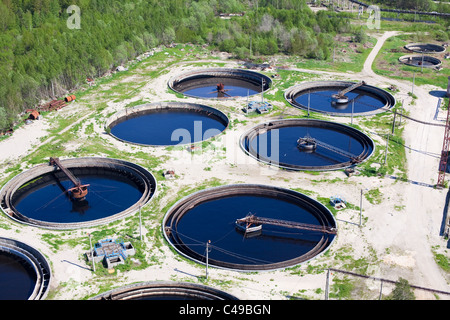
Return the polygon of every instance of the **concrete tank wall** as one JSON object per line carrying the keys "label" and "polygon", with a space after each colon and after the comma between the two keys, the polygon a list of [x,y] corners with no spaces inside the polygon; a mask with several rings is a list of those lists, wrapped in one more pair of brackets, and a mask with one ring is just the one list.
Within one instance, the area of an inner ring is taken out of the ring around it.
{"label": "concrete tank wall", "polygon": [[46,298],[52,277],[50,265],[43,255],[39,251],[27,244],[11,239],[0,237],[0,250],[18,256],[23,260],[30,265],[30,266],[36,273],[37,278],[35,287],[28,300],[42,300]]}
{"label": "concrete tank wall", "polygon": [[148,282],[133,284],[123,287],[111,290],[101,294],[89,300],[127,300],[138,299],[147,297],[151,299],[152,296],[176,295],[191,300],[191,299],[210,300],[238,300],[236,297],[225,292],[203,285],[184,282],[173,282],[162,281],[158,282]]}
{"label": "concrete tank wall", "polygon": [[[306,82],[295,85],[287,89],[284,94],[285,100],[294,107],[306,110],[307,108],[296,102],[295,97],[299,94],[308,90],[321,89],[336,87],[336,88],[343,89],[355,84],[355,82],[345,81],[315,81],[311,82]],[[370,112],[354,114],[353,116],[369,116],[388,111],[397,104],[394,96],[388,92],[377,87],[366,84],[358,89],[364,91],[365,91],[378,97],[383,100],[385,104],[384,107],[378,109]],[[312,108],[309,109],[312,111],[327,114],[333,116],[343,116],[345,117],[353,115],[349,113],[326,112]]]}
{"label": "concrete tank wall", "polygon": [[[160,110],[175,109],[183,109],[206,112],[218,118],[225,126],[225,130],[229,124],[229,119],[225,114],[218,110],[211,107],[205,105],[192,103],[174,102],[158,102],[145,104],[140,105],[120,111],[115,114],[106,120],[104,127],[106,132],[110,132],[110,129],[119,123],[128,119],[139,116],[144,115],[150,112]],[[148,146],[141,144],[124,140],[110,133],[109,134],[113,137],[118,140],[127,143],[131,143],[139,145]]]}
{"label": "concrete tank wall", "polygon": [[417,61],[421,62],[422,60],[431,64],[423,64],[423,67],[428,68],[435,68],[441,66],[442,62],[437,58],[431,56],[415,55],[404,55],[406,56],[402,56],[399,58],[399,62],[404,64],[407,65],[417,67],[422,67],[422,65],[414,64],[413,61]]}
{"label": "concrete tank wall", "polygon": [[[241,79],[259,86],[261,85],[261,80],[264,80],[264,92],[270,89],[272,84],[272,79],[269,77],[263,74],[248,70],[225,68],[210,68],[208,69],[203,69],[190,71],[179,75],[172,78],[168,81],[168,86],[172,91],[178,92],[184,95],[184,93],[178,91],[176,87],[180,83],[186,81],[203,78],[214,77],[221,77]],[[229,99],[240,98],[244,98],[242,97],[232,97]],[[216,99],[214,98],[208,98],[211,99]]]}

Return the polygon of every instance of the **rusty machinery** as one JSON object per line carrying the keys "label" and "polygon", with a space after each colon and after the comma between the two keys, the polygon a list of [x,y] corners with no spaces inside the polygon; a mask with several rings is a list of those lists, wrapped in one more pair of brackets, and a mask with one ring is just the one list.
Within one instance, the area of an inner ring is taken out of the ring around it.
{"label": "rusty machinery", "polygon": [[72,199],[76,200],[77,201],[83,201],[88,193],[88,189],[89,185],[83,185],[80,180],[73,175],[69,170],[62,165],[59,159],[60,158],[50,158],[50,165],[52,165],[59,168],[69,179],[73,184],[74,185],[71,189],[70,187],[67,191],[70,193]]}

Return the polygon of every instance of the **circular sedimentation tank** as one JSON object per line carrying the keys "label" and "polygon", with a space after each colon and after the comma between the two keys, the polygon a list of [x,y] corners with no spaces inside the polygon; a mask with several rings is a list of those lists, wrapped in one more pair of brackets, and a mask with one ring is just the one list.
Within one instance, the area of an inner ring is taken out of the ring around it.
{"label": "circular sedimentation tank", "polygon": [[405,49],[416,53],[426,53],[431,54],[442,53],[446,51],[445,47],[440,45],[428,43],[412,43],[404,46]]}
{"label": "circular sedimentation tank", "polygon": [[186,96],[204,99],[214,99],[235,98],[251,96],[267,91],[271,87],[272,81],[268,76],[249,70],[225,68],[212,68],[190,71],[171,78],[168,83],[169,88],[176,92],[180,93]]}
{"label": "circular sedimentation tank", "polygon": [[129,162],[115,159],[91,157],[60,160],[60,163],[75,180],[81,181],[82,185],[87,187],[87,195],[77,200],[70,191],[74,185],[73,180],[59,167],[49,162],[34,167],[18,175],[9,181],[0,191],[1,210],[9,217],[21,223],[49,229],[71,229],[95,226],[108,223],[125,217],[135,212],[152,199],[157,187],[157,183],[153,175],[143,167]]}
{"label": "circular sedimentation tank", "polygon": [[335,116],[369,116],[390,110],[396,103],[395,98],[387,91],[365,83],[345,94],[346,101],[337,101],[333,96],[346,89],[358,84],[357,82],[339,81],[315,81],[313,82],[307,82],[296,85],[286,90],[284,95],[286,100],[294,107],[312,112],[317,112]]}
{"label": "circular sedimentation tank", "polygon": [[441,66],[442,62],[440,59],[431,56],[419,55],[406,55],[399,58],[399,62],[406,65],[417,67],[435,68]]}
{"label": "circular sedimentation tank", "polygon": [[[212,188],[195,193],[177,202],[165,215],[163,223],[163,232],[166,239],[180,254],[199,263],[226,269],[244,271],[257,271],[281,269],[303,263],[321,254],[329,248],[336,236],[336,222],[330,211],[322,204],[298,192],[291,190],[271,186],[240,184]],[[243,229],[242,220],[256,217],[265,223],[255,223],[252,227]]]}
{"label": "circular sedimentation tank", "polygon": [[238,300],[236,297],[220,290],[203,285],[184,282],[144,282],[130,285],[108,291],[93,298],[90,300],[203,300]]}
{"label": "circular sedimentation tank", "polygon": [[46,298],[51,280],[51,269],[49,264],[43,255],[37,250],[29,245],[16,240],[0,237],[0,300],[42,300]]}
{"label": "circular sedimentation tank", "polygon": [[240,145],[246,154],[263,163],[291,170],[325,171],[341,169],[356,165],[368,159],[373,153],[375,145],[372,139],[362,132],[349,126],[328,121],[311,119],[289,119],[272,121],[257,125],[241,136]]}
{"label": "circular sedimentation tank", "polygon": [[225,114],[214,108],[199,104],[175,102],[160,102],[156,103],[145,104],[126,109],[117,113],[108,119],[105,124],[105,130],[117,139],[121,141],[140,145],[151,146],[162,146],[185,145],[207,140],[220,134],[228,127],[229,120]]}

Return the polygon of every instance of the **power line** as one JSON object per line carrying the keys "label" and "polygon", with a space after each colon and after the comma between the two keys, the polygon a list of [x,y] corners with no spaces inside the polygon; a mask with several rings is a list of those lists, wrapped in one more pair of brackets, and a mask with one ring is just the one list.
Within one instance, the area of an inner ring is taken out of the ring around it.
{"label": "power line", "polygon": [[[388,279],[385,279],[377,277],[369,276],[356,273],[344,270],[330,268],[327,270],[346,274],[347,274],[368,279],[377,280],[383,282],[394,284],[396,284],[400,282]],[[414,289],[418,289],[447,295],[450,295],[450,292],[434,289],[427,288],[419,286],[413,285],[409,285],[410,287]]]}

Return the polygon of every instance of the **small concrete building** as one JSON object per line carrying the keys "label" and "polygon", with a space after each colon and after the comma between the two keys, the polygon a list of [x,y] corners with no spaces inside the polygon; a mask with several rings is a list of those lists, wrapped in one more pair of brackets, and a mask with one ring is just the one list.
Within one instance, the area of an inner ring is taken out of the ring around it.
{"label": "small concrete building", "polygon": [[136,254],[135,249],[130,242],[124,242],[119,240],[109,239],[105,239],[99,241],[95,246],[93,250],[86,252],[86,257],[90,263],[93,259],[95,263],[103,261],[106,267],[110,269],[119,264],[123,264],[129,255],[130,256]]}

